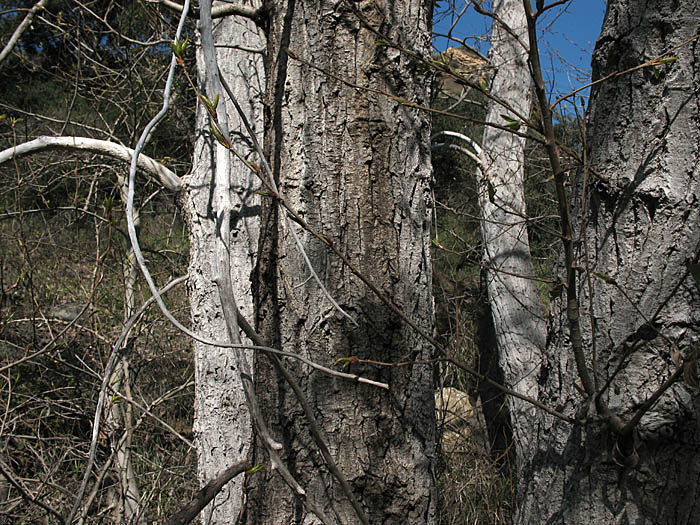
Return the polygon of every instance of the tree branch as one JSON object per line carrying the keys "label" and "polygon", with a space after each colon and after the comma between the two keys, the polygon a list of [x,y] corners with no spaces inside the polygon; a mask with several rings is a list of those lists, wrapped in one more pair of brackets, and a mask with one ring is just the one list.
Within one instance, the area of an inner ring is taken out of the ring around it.
{"label": "tree branch", "polygon": [[11,473],[9,466],[6,466],[2,460],[0,460],[0,472],[7,480],[11,484],[18,490],[22,498],[40,507],[49,513],[57,517],[63,523],[63,517],[54,509],[36,498],[23,488],[18,481],[15,480]]}
{"label": "tree branch", "polygon": [[0,53],[0,65],[7,56],[12,50],[23,33],[29,25],[35,14],[38,11],[45,8],[47,0],[39,0],[29,11],[29,12],[21,23],[16,29],[1,52]]}
{"label": "tree branch", "polygon": [[236,463],[220,473],[213,479],[208,482],[203,488],[198,491],[193,500],[169,519],[165,525],[183,525],[191,522],[207,504],[213,500],[214,498],[230,480],[243,472],[251,469],[251,464],[246,460]]}
{"label": "tree branch", "polygon": [[[133,156],[133,149],[109,141],[83,137],[58,137],[42,136],[28,142],[0,151],[0,165],[13,159],[47,150],[56,150],[85,151],[110,157],[125,162],[130,162]],[[140,170],[158,179],[163,186],[172,191],[181,191],[184,187],[182,180],[172,171],[159,162],[145,155],[141,154],[138,159],[137,166]]]}
{"label": "tree branch", "polygon": [[[449,148],[454,149],[463,153],[475,161],[477,165],[482,171],[484,168],[482,158],[483,151],[479,144],[468,136],[457,132],[449,131],[441,131],[431,137],[432,149],[445,146]],[[442,136],[447,136],[457,138],[465,142],[474,149],[475,153],[454,144],[440,143],[433,142],[437,138]]]}
{"label": "tree branch", "polygon": [[[65,523],[71,523],[81,504],[94,463],[96,453],[102,414],[108,386],[116,365],[119,352],[122,349],[130,330],[156,298],[152,296],[127,320],[119,338],[114,345],[106,366],[98,398],[93,424],[91,442],[88,457],[88,461],[80,488],[78,492],[78,496]],[[160,290],[160,293],[164,293],[188,278],[184,276],[172,281]]]}
{"label": "tree branch", "polygon": [[[546,147],[554,176],[565,258],[567,305],[566,309],[572,347],[579,376],[587,396],[591,399],[595,394],[595,382],[586,362],[581,332],[579,309],[576,285],[576,274],[574,256],[574,244],[572,223],[567,194],[565,189],[566,179],[565,171],[562,167],[553,125],[552,114],[547,98],[541,67],[536,30],[536,18],[529,0],[523,0],[524,7],[527,19],[529,43],[529,60],[537,98],[541,114],[541,119],[546,141]],[[607,407],[603,406],[602,400],[598,397],[599,410],[606,411]]]}
{"label": "tree branch", "polygon": [[[233,15],[248,18],[259,24],[264,17],[265,12],[263,7],[259,8],[234,4],[226,4],[213,7],[211,11],[211,18],[214,19]],[[152,3],[158,3],[181,14],[183,6],[171,0],[148,0]],[[200,13],[199,9],[192,9],[187,15],[193,18],[200,18]]]}

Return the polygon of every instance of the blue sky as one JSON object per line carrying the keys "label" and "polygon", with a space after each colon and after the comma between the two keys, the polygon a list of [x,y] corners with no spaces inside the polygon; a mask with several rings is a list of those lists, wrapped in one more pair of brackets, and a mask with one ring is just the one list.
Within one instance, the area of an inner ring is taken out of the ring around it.
{"label": "blue sky", "polygon": [[[592,52],[600,31],[605,12],[606,0],[571,0],[564,5],[553,9],[538,21],[538,25],[541,29],[540,50],[543,68],[547,70],[547,78],[550,90],[559,95],[567,93],[588,82]],[[454,37],[462,39],[486,55],[488,51],[487,38],[490,32],[490,20],[477,13],[470,6],[452,31]],[[434,33],[447,33],[454,20],[453,16],[439,16],[435,18]],[[458,44],[454,42],[448,44],[448,39],[437,37],[434,42],[436,49],[441,50]],[[465,4],[464,0],[455,0],[454,3],[459,11]],[[490,9],[490,2],[483,2],[484,9]],[[440,5],[443,11],[448,2],[442,1]]]}

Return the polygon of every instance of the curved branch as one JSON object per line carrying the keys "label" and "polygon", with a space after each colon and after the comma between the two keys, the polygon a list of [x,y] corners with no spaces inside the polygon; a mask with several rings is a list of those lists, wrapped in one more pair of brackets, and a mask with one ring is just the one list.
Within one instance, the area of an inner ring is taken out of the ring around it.
{"label": "curved branch", "polygon": [[[447,147],[459,151],[475,161],[479,169],[483,171],[484,167],[482,159],[483,150],[478,143],[469,137],[460,133],[449,131],[442,131],[432,136],[431,139],[432,144],[431,149],[436,149],[440,147]],[[464,141],[473,148],[476,153],[474,153],[465,148],[453,144],[443,143],[436,143],[435,139],[441,136],[448,136],[460,139]]]}
{"label": "curved branch", "polygon": [[[250,19],[257,23],[263,18],[263,9],[249,6],[234,4],[224,4],[212,8],[211,13],[211,18],[214,19],[232,15],[245,17]],[[183,6],[171,0],[151,0],[151,2],[160,4],[179,13],[183,11]],[[193,9],[187,14],[194,18],[200,18],[199,10]]]}
{"label": "curved branch", "polygon": [[477,165],[481,166],[481,159],[474,154],[470,151],[465,148],[458,146],[454,144],[440,143],[434,143],[430,149],[434,150],[441,147],[446,147],[449,149],[453,149],[462,153],[472,159]]}
{"label": "curved branch", "polygon": [[[446,130],[434,134],[431,138],[432,143],[439,137],[443,136],[447,136],[459,139],[465,142],[474,149],[477,156],[481,156],[484,152],[478,142],[471,138],[461,133]],[[476,161],[480,164],[482,162]]]}
{"label": "curved branch", "polygon": [[[133,155],[133,149],[109,141],[82,137],[59,137],[41,136],[31,141],[0,151],[0,165],[13,159],[47,150],[61,149],[75,151],[85,151],[97,154],[105,155],[124,162],[130,162]],[[138,158],[137,166],[142,171],[158,179],[163,186],[172,191],[181,191],[184,186],[183,182],[174,172],[155,160],[142,154]]]}

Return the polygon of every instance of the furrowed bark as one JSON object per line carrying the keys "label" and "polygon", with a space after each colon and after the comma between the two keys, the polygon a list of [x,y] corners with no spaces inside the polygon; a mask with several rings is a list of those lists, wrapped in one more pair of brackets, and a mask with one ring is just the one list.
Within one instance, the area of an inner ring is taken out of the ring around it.
{"label": "furrowed bark", "polygon": [[[273,11],[268,42],[270,54],[266,148],[279,189],[290,204],[317,231],[330,237],[367,276],[429,334],[432,326],[432,299],[430,294],[429,221],[429,121],[426,115],[374,93],[358,90],[293,58],[285,50],[358,85],[382,89],[423,105],[427,100],[427,80],[412,58],[377,44],[377,35],[362,25],[348,3],[292,2],[279,2]],[[329,450],[372,523],[431,523],[435,520],[433,398],[430,367],[420,365],[379,370],[362,366],[360,375],[390,383],[390,393],[305,371],[295,363],[289,363],[328,441]],[[270,345],[297,352],[326,366],[347,355],[390,361],[429,358],[431,347],[403,325],[343,264],[324,244],[285,219],[273,199],[263,203],[260,258],[256,279],[257,326]],[[265,358],[256,356],[257,391],[276,438],[284,445],[283,459],[308,492],[337,523],[358,523],[354,509],[328,471],[308,432],[303,413],[290,388]],[[428,55],[430,7],[428,2],[388,3],[380,12],[374,3],[359,7],[365,20],[390,34],[393,41]],[[273,474],[261,473],[251,480],[247,523],[316,523]],[[333,307],[309,274],[288,229],[295,227],[314,267],[333,297],[361,326],[357,327]]]}
{"label": "furrowed bark", "polygon": [[[587,126],[588,166],[574,180],[573,209],[577,292],[580,298],[582,347],[589,364],[594,344],[597,355],[595,373],[605,390],[596,394],[602,402],[586,411],[583,396],[574,384],[578,373],[571,346],[564,298],[552,302],[552,332],[540,378],[540,401],[559,405],[568,414],[580,416],[586,423],[576,428],[539,413],[537,445],[525,464],[517,522],[522,523],[641,523],[678,524],[695,523],[700,512],[697,445],[700,441],[697,389],[693,362],[700,340],[700,293],[686,266],[697,259],[700,248],[700,167],[697,144],[700,140],[700,74],[696,66],[700,58],[696,40],[673,51],[674,61],[620,75],[611,74],[638,66],[696,36],[700,2],[668,2],[632,0],[610,0],[593,59],[593,79],[611,77],[592,89]],[[624,425],[613,425],[600,406],[604,404]],[[684,360],[690,373],[684,376],[677,368]],[[631,430],[639,410],[650,406]],[[669,384],[672,377],[686,380]]]}

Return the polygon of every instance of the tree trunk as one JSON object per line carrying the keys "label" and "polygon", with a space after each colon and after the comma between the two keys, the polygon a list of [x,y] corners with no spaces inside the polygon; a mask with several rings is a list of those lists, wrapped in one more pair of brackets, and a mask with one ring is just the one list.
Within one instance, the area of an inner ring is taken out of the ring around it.
{"label": "tree trunk", "polygon": [[[428,79],[416,59],[380,43],[383,38],[428,57],[430,52],[431,1],[369,3],[291,2],[275,3],[268,38],[269,53],[266,147],[280,192],[296,211],[320,234],[327,235],[362,273],[428,334],[433,323],[429,245],[430,122],[427,114],[408,107],[368,89],[383,90],[414,103],[428,104]],[[435,518],[434,435],[434,402],[430,367],[420,363],[392,368],[353,365],[354,373],[390,383],[390,392],[318,373],[290,360],[286,363],[308,398],[333,457],[371,523],[433,523]],[[388,362],[410,362],[430,358],[432,349],[397,318],[325,245],[285,218],[273,200],[263,202],[260,253],[255,294],[258,327],[270,344],[331,367],[338,358],[349,356]],[[284,445],[280,454],[307,494],[331,519],[339,523],[359,523],[358,517],[320,456],[294,394],[266,357],[255,355],[256,388],[275,439]],[[247,523],[317,523],[271,468],[251,477]],[[332,296],[360,326],[356,326],[332,306],[310,274],[288,228],[295,228],[313,266]],[[254,463],[268,462],[263,446],[256,440]],[[338,77],[363,88],[352,88]],[[287,48],[301,61],[285,53]]]}
{"label": "tree trunk", "polygon": [[[140,493],[133,466],[132,452],[133,432],[133,415],[131,405],[127,403],[112,402],[107,407],[105,421],[116,435],[121,428],[126,434],[124,441],[116,437],[111,443],[114,448],[115,456],[114,465],[117,482],[112,490],[116,493],[112,496],[117,503],[114,514],[114,524],[122,524],[145,525]],[[137,309],[137,280],[139,276],[139,270],[133,249],[129,247],[123,261],[124,293],[124,322],[127,322]],[[130,364],[128,355],[123,355],[116,366],[111,383],[131,398],[131,389]],[[118,186],[122,202],[126,204],[128,196],[128,182],[125,177],[118,176]],[[140,230],[140,209],[135,209],[134,214],[135,229]]]}
{"label": "tree trunk", "polygon": [[[595,375],[597,391],[611,383],[600,396],[624,422],[676,371],[679,359],[694,357],[700,338],[700,293],[685,264],[697,260],[700,246],[700,160],[699,53],[696,41],[671,52],[677,61],[616,76],[592,88],[587,130],[588,168],[577,176],[574,216],[584,217],[576,229],[581,232],[578,257],[581,322],[589,366]],[[590,409],[587,414],[580,390],[575,387],[576,369],[568,338],[565,299],[552,302],[552,331],[540,380],[540,400],[585,420],[581,426],[573,426],[539,413],[536,440],[528,455],[521,486],[518,519],[519,523],[635,523],[674,524],[697,523],[700,512],[698,401],[696,388],[682,380],[667,389],[628,437],[611,432],[608,425]],[[699,0],[664,2],[658,1],[610,0],[593,61],[594,80],[645,63],[696,35],[700,11]]]}
{"label": "tree trunk", "polygon": [[[529,277],[534,276],[528,239],[524,187],[524,154],[525,138],[505,130],[486,125],[484,133],[479,178],[479,202],[481,211],[485,269],[490,312],[497,348],[485,348],[486,353],[497,352],[500,375],[507,386],[527,396],[536,397],[539,366],[545,343],[545,322],[536,282]],[[509,106],[513,111],[493,99],[489,103],[486,122],[503,126],[508,123],[501,115],[507,115],[516,122],[528,118],[531,104],[530,74],[527,63],[527,22],[521,0],[503,0],[494,2],[493,12],[498,19],[493,24],[489,62],[496,70],[490,89],[491,96]],[[520,458],[532,435],[535,407],[509,395],[504,406],[501,396],[489,391],[484,405],[491,420],[509,422],[513,437],[516,458]],[[501,425],[490,425],[491,440],[499,440],[504,431]],[[510,415],[493,414],[504,408]],[[488,363],[493,357],[482,356]],[[505,30],[503,23],[513,32]]]}
{"label": "tree trunk", "polygon": [[[196,413],[195,428],[200,482],[205,483],[229,466],[246,458],[251,444],[251,425],[233,349],[211,347],[195,342]],[[193,329],[198,333],[215,340],[229,340],[214,279],[216,270],[215,258],[216,232],[212,197],[216,142],[209,132],[208,116],[198,101],[197,130],[194,165],[185,202],[190,230],[191,255],[189,287]],[[228,45],[218,49],[218,60],[224,77],[256,130],[262,132],[262,94],[264,87],[263,55],[232,47],[260,50],[265,45],[255,24],[243,18],[227,17],[214,22],[214,37],[216,42]],[[261,186],[248,167],[231,155],[232,200],[238,213],[232,218],[231,245],[232,281],[239,308],[247,318],[252,319],[252,298],[250,277],[257,249],[259,225],[259,198],[254,192]],[[241,508],[242,478],[238,477],[228,483],[203,513],[204,523],[233,523]],[[227,104],[232,143],[237,151],[254,161],[253,150],[244,128],[232,104]],[[197,59],[200,89],[204,90],[204,62],[198,49]],[[204,93],[211,101],[218,94]]]}

